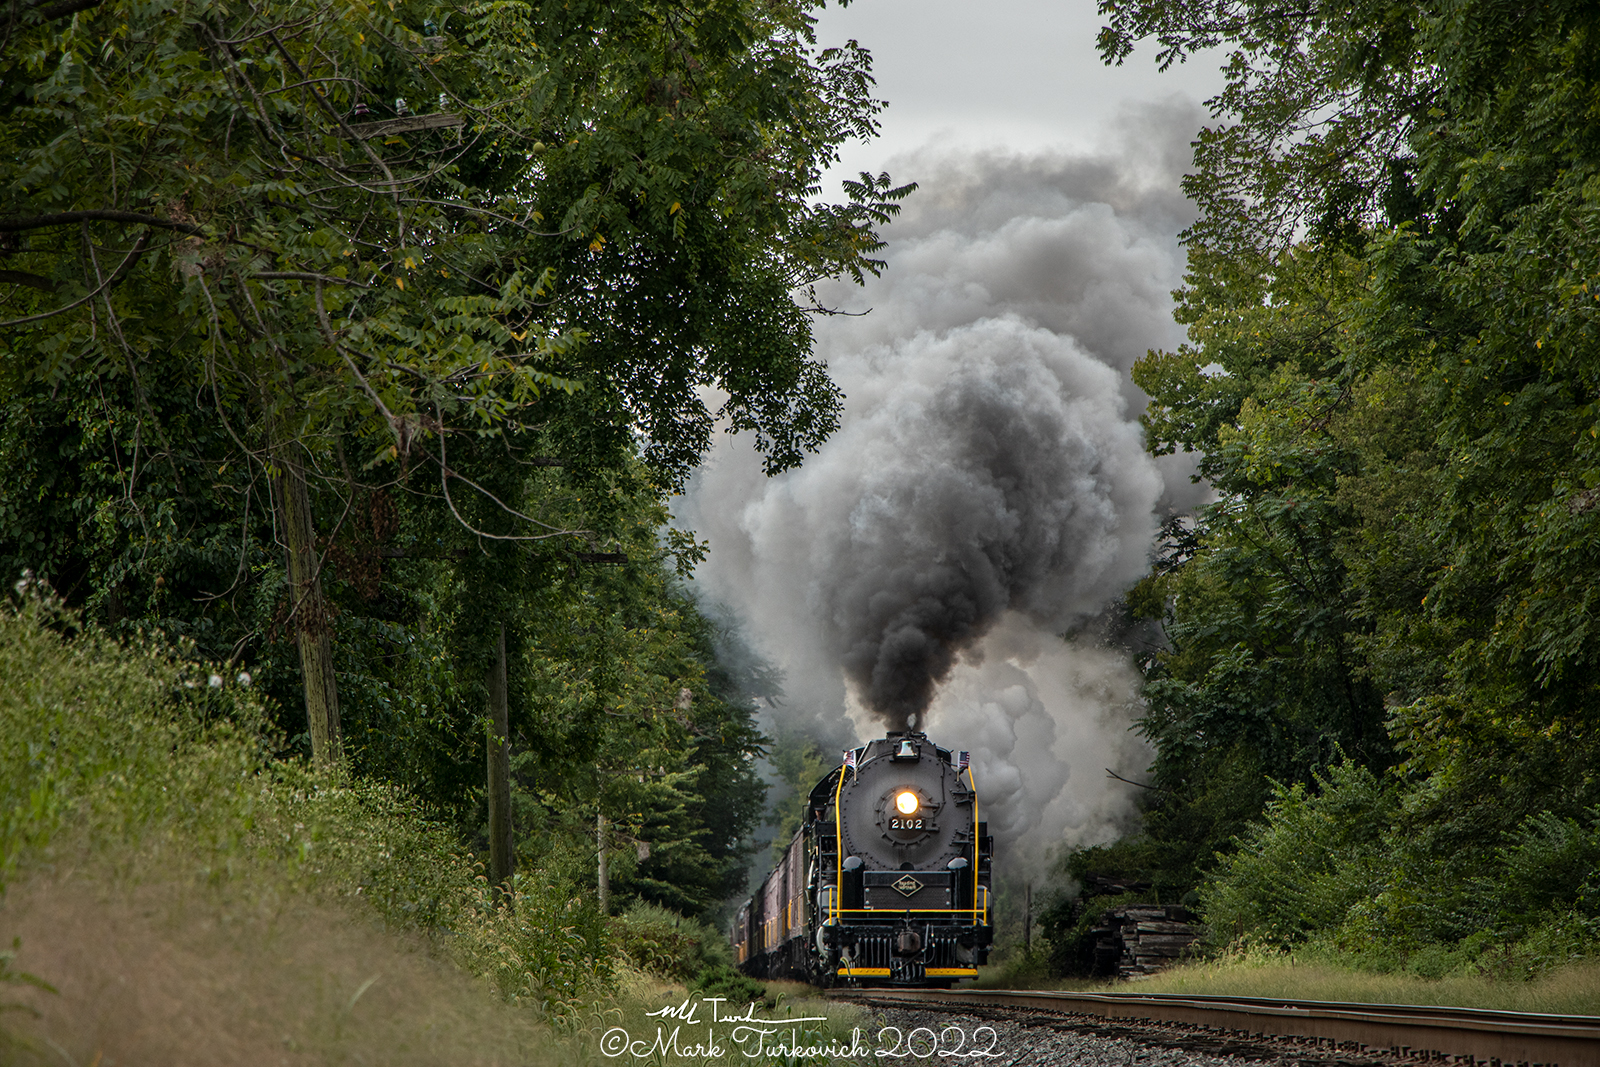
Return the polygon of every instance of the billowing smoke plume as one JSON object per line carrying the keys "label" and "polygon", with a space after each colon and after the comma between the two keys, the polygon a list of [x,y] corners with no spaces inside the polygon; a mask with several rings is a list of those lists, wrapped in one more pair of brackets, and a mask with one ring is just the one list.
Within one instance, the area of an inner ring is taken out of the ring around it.
{"label": "billowing smoke plume", "polygon": [[799,470],[765,480],[746,442],[733,439],[714,453],[678,514],[712,544],[699,584],[708,599],[729,605],[746,624],[756,647],[785,670],[786,714],[806,721],[829,746],[910,726],[929,730],[941,744],[974,750],[992,824],[1002,838],[1104,837],[1126,808],[1105,794],[1102,766],[1134,774],[1144,756],[1126,732],[1136,708],[1136,677],[1126,656],[1057,637],[1102,609],[1144,571],[1160,508],[1193,502],[1186,461],[1159,468],[1144,451],[1136,418],[1143,401],[1126,370],[1148,348],[1176,343],[1169,294],[1182,277],[1175,234],[1188,219],[1176,183],[1198,112],[1176,105],[1130,117],[1131,144],[1099,156],[927,156],[898,161],[893,172],[923,186],[889,230],[888,270],[864,291],[839,285],[820,294],[829,306],[872,314],[820,320],[817,345],[848,397],[842,429]]}
{"label": "billowing smoke plume", "polygon": [[[1006,846],[1060,844],[1069,829],[1077,843],[1105,841],[1126,829],[1132,810],[1126,801],[1128,786],[1107,782],[1103,769],[1114,768],[1125,774],[1148,763],[1148,746],[1126,727],[1137,714],[1138,673],[1120,650],[1092,645],[1065,646],[1054,634],[1042,634],[1024,618],[1007,614],[977,647],[983,658],[965,657],[936,695],[929,712],[931,736],[970,750],[984,816],[993,834]],[[1013,847],[1001,855],[1008,870],[1026,869]],[[1047,858],[1041,846],[1031,858],[1040,864]]]}
{"label": "billowing smoke plume", "polygon": [[744,512],[746,534],[785,569],[784,585],[801,578],[805,607],[860,701],[893,730],[914,725],[961,652],[979,640],[1007,610],[1022,612],[1043,628],[1061,629],[1098,609],[1143,572],[1161,480],[1143,452],[1137,425],[1125,419],[1116,372],[1082,353],[1071,340],[1006,316],[872,348],[837,368],[850,397],[850,416],[830,447]]}

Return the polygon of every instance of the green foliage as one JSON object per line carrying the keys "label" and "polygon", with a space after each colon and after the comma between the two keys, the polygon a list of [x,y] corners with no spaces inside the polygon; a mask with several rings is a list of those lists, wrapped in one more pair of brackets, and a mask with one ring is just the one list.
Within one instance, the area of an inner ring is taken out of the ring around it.
{"label": "green foliage", "polygon": [[1158,748],[1144,831],[1111,852],[1170,894],[1199,887],[1219,941],[1236,935],[1272,944],[1321,940],[1375,962],[1433,973],[1471,966],[1522,975],[1591,949],[1589,889],[1579,876],[1596,803],[1600,637],[1592,622],[1600,545],[1596,345],[1600,340],[1600,126],[1582,119],[1600,109],[1600,12],[1574,0],[1524,10],[1480,2],[1288,8],[1263,0],[1186,3],[1104,4],[1103,56],[1120,62],[1139,38],[1156,37],[1166,64],[1218,44],[1229,50],[1226,81],[1184,187],[1200,209],[1176,317],[1189,327],[1189,344],[1141,360],[1134,378],[1153,398],[1143,420],[1153,452],[1193,451],[1218,500],[1192,518],[1172,522],[1155,568],[1130,602],[1163,622],[1170,646],[1148,658],[1144,731]]}
{"label": "green foliage", "polygon": [[[1345,256],[1290,250],[1269,263],[1196,254],[1180,313],[1201,349],[1151,354],[1135,368],[1135,380],[1156,395],[1144,420],[1153,449],[1203,452],[1202,469],[1222,495],[1190,527],[1173,525],[1149,598],[1183,606],[1164,620],[1171,647],[1153,662],[1146,691],[1151,706],[1142,727],[1158,746],[1157,780],[1172,789],[1192,788],[1192,763],[1222,760],[1238,745],[1260,754],[1264,773],[1285,780],[1302,780],[1341,748],[1374,767],[1389,759],[1380,696],[1362,670],[1357,651],[1364,627],[1341,607],[1350,595],[1348,565],[1340,552],[1342,532],[1352,523],[1338,489],[1354,470],[1358,453],[1335,421],[1345,400],[1337,375],[1351,357],[1347,305],[1360,286],[1360,267]],[[1188,380],[1176,394],[1162,388],[1180,366],[1188,366]]]}
{"label": "green foliage", "polygon": [[1509,846],[1499,851],[1500,890],[1496,895],[1500,904],[1500,921],[1530,925],[1529,920],[1543,912],[1569,907],[1578,914],[1600,919],[1600,809],[1591,809],[1587,814],[1586,825],[1547,812],[1528,818],[1513,836]]}
{"label": "green foliage", "polygon": [[1318,777],[1314,794],[1302,784],[1277,787],[1266,807],[1265,820],[1240,836],[1236,849],[1220,862],[1213,881],[1201,891],[1201,904],[1215,940],[1225,943],[1237,939],[1282,946],[1302,940],[1310,933],[1338,926],[1355,903],[1366,900],[1382,888],[1387,874],[1384,838],[1397,809],[1396,792],[1363,767],[1348,761],[1330,768],[1325,778]]}
{"label": "green foliage", "polygon": [[690,983],[690,990],[704,998],[723,997],[730,1007],[736,1009],[745,1005],[760,1004],[769,1009],[776,1006],[776,998],[769,995],[765,986],[724,963],[719,963],[705,970]]}
{"label": "green foliage", "polygon": [[[1246,830],[1270,796],[1272,783],[1264,769],[1263,753],[1253,745],[1237,744],[1224,749],[1212,749],[1183,763],[1184,777],[1144,797],[1141,828],[1112,843],[1071,851],[1062,859],[1061,870],[1069,885],[1082,885],[1089,874],[1151,884],[1149,895],[1151,902],[1195,905],[1195,886],[1202,884],[1215,863],[1218,847]],[[1046,923],[1072,925],[1061,913]]]}
{"label": "green foliage", "polygon": [[[695,389],[717,385],[734,426],[755,431],[775,470],[792,465],[836,425],[838,398],[822,367],[809,358],[809,327],[789,292],[822,278],[876,271],[874,229],[906,194],[875,178],[847,185],[843,204],[817,203],[817,179],[845,140],[875,132],[869,57],[856,46],[817,50],[804,5],[539,4],[465,8],[290,2],[245,10],[199,1],[158,9],[105,0],[62,20],[38,6],[9,21],[4,51],[5,228],[19,234],[8,274],[19,312],[8,345],[39,378],[56,383],[82,365],[129,380],[148,398],[150,370],[175,359],[185,384],[221,406],[242,402],[329,465],[399,463],[455,430],[483,431],[542,419],[541,397],[584,384],[596,394],[584,405],[614,439],[640,414],[658,466],[675,484],[704,450],[711,421]],[[595,343],[587,355],[572,346],[588,330]]]}
{"label": "green foliage", "polygon": [[678,982],[690,982],[709,972],[728,969],[731,964],[731,952],[725,935],[705,922],[682,916],[656,905],[638,903],[612,922],[612,931],[619,952],[641,970]]}
{"label": "green foliage", "polygon": [[504,998],[533,1005],[551,1016],[571,1016],[612,985],[613,948],[593,899],[574,892],[571,887],[518,878],[508,906],[483,906],[492,898],[476,864],[475,907],[460,913],[453,931],[463,936],[455,955],[462,966],[486,980]]}
{"label": "green foliage", "polygon": [[[66,710],[59,724],[19,707],[1,768],[0,876],[63,837],[168,854],[218,880],[267,871],[276,885],[358,901],[390,923],[449,935],[450,953],[505,994],[560,1013],[608,981],[609,931],[591,894],[598,846],[608,854],[615,897],[701,915],[745,882],[748,838],[763,805],[750,691],[717,661],[718,635],[680,585],[705,548],[666,524],[665,499],[706,451],[715,420],[752,434],[772,473],[795,465],[837,426],[840,394],[811,352],[812,285],[880,270],[877,232],[912,188],[864,174],[828,203],[818,183],[845,141],[876,132],[869,54],[857,46],[818,48],[808,2],[468,4],[287,1],[244,9],[198,0],[163,6],[101,0],[13,10],[0,37],[0,459],[14,475],[0,491],[0,568],[35,574],[66,601],[28,600],[9,640],[55,658],[38,625],[79,632],[41,684],[66,686],[105,668],[95,686],[44,704]],[[489,654],[507,640],[521,876],[497,910],[478,871]],[[343,720],[342,774],[327,776],[301,766],[321,704]],[[699,932],[658,959],[715,964],[721,938]]]}
{"label": "green foliage", "polygon": [[825,758],[816,742],[780,721],[767,760],[785,791],[772,803],[768,821],[776,828],[771,846],[771,859],[774,863],[785,853],[804,819],[807,799],[811,791],[822,778],[834,768],[833,763]]}
{"label": "green foliage", "polygon": [[[762,751],[749,694],[718,665],[716,628],[695,606],[656,539],[665,512],[653,494],[616,479],[617,540],[628,562],[586,573],[539,567],[525,614],[513,623],[523,648],[518,665],[518,711],[512,715],[516,818],[521,861],[591,886],[596,876],[596,816],[606,817],[611,889],[623,909],[636,898],[688,915],[701,915],[743,886],[749,861],[745,839],[759,820],[764,790],[755,775],[753,759]],[[501,589],[512,592],[508,571],[500,570]]]}
{"label": "green foliage", "polygon": [[65,639],[60,631],[78,631],[82,623],[58,602],[31,589],[16,608],[0,609],[0,671],[11,683],[0,695],[0,820],[0,872],[10,879],[21,866],[72,859],[119,870],[127,877],[171,877],[174,871],[192,871],[204,881],[261,885],[263,892],[303,893],[344,903],[397,928],[449,936],[443,947],[465,968],[490,980],[503,996],[560,1013],[608,984],[607,939],[596,908],[581,895],[556,886],[519,884],[514,909],[495,908],[478,864],[461,850],[449,828],[427,817],[415,800],[390,786],[359,779],[328,779],[295,762],[269,762],[270,748],[248,724],[262,719],[251,690],[211,675],[151,640],[123,649],[90,630]]}
{"label": "green foliage", "polygon": [[1594,873],[1600,854],[1600,812],[1590,811],[1583,822],[1541,813],[1506,833],[1502,847],[1470,849],[1451,864],[1404,838],[1403,792],[1348,761],[1317,780],[1314,794],[1302,786],[1278,787],[1262,821],[1239,838],[1237,850],[1222,858],[1201,898],[1214,943],[1283,948],[1309,942],[1335,947],[1369,968],[1404,970],[1427,978],[1466,972],[1524,979],[1600,949],[1600,895]]}
{"label": "green foliage", "polygon": [[[0,225],[6,329],[0,337],[0,458],[15,474],[0,491],[0,568],[31,569],[113,636],[160,628],[193,656],[251,674],[280,757],[307,753],[301,639],[328,637],[349,769],[358,779],[403,783],[476,844],[481,822],[486,654],[503,626],[510,642],[513,742],[521,756],[517,803],[527,855],[579,886],[593,873],[591,820],[604,813],[617,832],[616,891],[698,914],[743,880],[745,838],[761,803],[748,698],[716,663],[714,634],[670,576],[684,577],[705,549],[684,531],[662,532],[665,498],[705,452],[716,417],[752,433],[773,472],[795,464],[836,426],[839,395],[811,350],[807,290],[818,280],[876,272],[877,232],[911,188],[863,175],[829,203],[817,184],[845,141],[876,132],[869,54],[859,47],[818,48],[807,3],[541,3],[445,8],[297,0],[239,10],[200,0],[160,8],[103,0],[64,13],[47,4],[12,13],[0,52]],[[284,510],[294,484],[306,490],[309,535]],[[297,559],[319,588],[288,580]]]}
{"label": "green foliage", "polygon": [[[26,580],[18,583],[20,607],[0,606],[0,674],[9,680],[0,698],[0,892],[23,857],[44,848],[67,826],[105,840],[164,833],[204,837],[226,848],[239,829],[226,821],[252,805],[247,784],[261,757],[260,743],[247,725],[260,711],[236,686],[194,665],[176,663],[151,643],[127,654],[100,635],[88,632],[67,643],[55,631],[77,629],[81,623],[59,601]],[[224,829],[210,823],[220,815]]]}
{"label": "green foliage", "polygon": [[[512,267],[484,286],[460,284],[486,258],[502,254],[486,228],[460,225],[459,212],[488,220],[448,160],[480,149],[445,130],[382,138],[351,130],[358,104],[393,113],[402,97],[433,112],[492,119],[469,100],[509,95],[528,72],[501,69],[456,43],[427,42],[413,25],[433,18],[425,8],[288,4],[246,11],[199,3],[152,8],[112,1],[91,6],[67,24],[25,19],[10,32],[2,55],[11,105],[4,110],[8,228],[23,235],[13,261],[38,281],[6,345],[38,379],[56,383],[82,367],[126,378],[148,399],[151,375],[178,364],[184,385],[219,406],[259,406],[259,419],[240,420],[235,435],[263,428],[305,440],[312,455],[331,462],[337,436],[347,432],[354,462],[381,461],[411,447],[426,420],[494,425],[538,398],[543,389],[573,387],[541,366],[568,344],[528,325],[541,274]],[[144,430],[170,452],[146,404]]]}

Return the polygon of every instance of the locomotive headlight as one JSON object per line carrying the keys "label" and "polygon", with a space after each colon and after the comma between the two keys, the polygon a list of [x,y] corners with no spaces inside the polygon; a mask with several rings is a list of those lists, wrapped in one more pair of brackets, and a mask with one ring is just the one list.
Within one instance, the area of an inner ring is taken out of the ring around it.
{"label": "locomotive headlight", "polygon": [[907,790],[899,793],[895,798],[895,805],[900,814],[908,816],[914,814],[919,808],[919,800],[914,792]]}

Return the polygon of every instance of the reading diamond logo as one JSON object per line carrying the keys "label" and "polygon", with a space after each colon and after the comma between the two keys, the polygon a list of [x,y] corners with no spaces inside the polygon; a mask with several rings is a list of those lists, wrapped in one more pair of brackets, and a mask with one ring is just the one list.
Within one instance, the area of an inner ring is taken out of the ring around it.
{"label": "reading diamond logo", "polygon": [[904,896],[909,897],[913,895],[923,887],[923,884],[912,877],[908,875],[892,884],[892,888],[898,891]]}

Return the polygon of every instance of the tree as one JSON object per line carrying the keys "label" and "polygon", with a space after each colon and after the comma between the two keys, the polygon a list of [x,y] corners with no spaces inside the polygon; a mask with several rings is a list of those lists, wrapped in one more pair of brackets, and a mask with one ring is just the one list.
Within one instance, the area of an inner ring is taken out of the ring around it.
{"label": "tree", "polygon": [[1196,450],[1219,503],[1177,525],[1155,573],[1131,598],[1143,613],[1163,617],[1172,647],[1151,661],[1147,731],[1157,743],[1160,792],[1129,856],[1164,865],[1173,888],[1196,885],[1234,840],[1266,840],[1244,826],[1279,789],[1319,790],[1345,756],[1403,786],[1381,849],[1391,886],[1362,917],[1361,936],[1416,948],[1405,930],[1450,942],[1483,925],[1466,897],[1492,880],[1493,841],[1510,842],[1544,817],[1577,820],[1595,800],[1589,771],[1600,741],[1593,600],[1600,445],[1595,428],[1600,137],[1586,120],[1600,98],[1600,12],[1577,2],[1510,8],[1487,3],[1300,6],[1253,0],[1192,4],[1103,4],[1102,55],[1116,63],[1144,36],[1158,39],[1165,64],[1218,44],[1230,48],[1226,88],[1211,104],[1218,120],[1201,133],[1187,190],[1200,207],[1177,317],[1190,326],[1190,345],[1147,357],[1134,373],[1153,400],[1144,420],[1154,450]]}
{"label": "tree", "polygon": [[[703,5],[547,1],[530,11],[529,31],[550,59],[552,106],[565,124],[546,133],[527,191],[535,215],[551,221],[548,231],[530,235],[531,256],[557,271],[551,322],[585,331],[589,340],[564,367],[611,407],[635,412],[648,461],[675,488],[708,447],[714,418],[727,417],[730,430],[752,430],[770,474],[794,466],[836,426],[839,398],[822,365],[810,357],[809,311],[793,298],[824,278],[877,272],[875,226],[887,221],[914,186],[892,187],[886,174],[845,183],[845,203],[818,203],[820,175],[846,140],[874,136],[879,102],[871,98],[870,56],[855,44],[816,51],[808,3]],[[709,387],[727,396],[718,412],[708,411],[699,391]]]}
{"label": "tree", "polygon": [[[239,514],[237,567],[210,566],[184,594],[206,600],[247,581],[283,590],[278,624],[295,633],[314,758],[339,763],[340,708],[331,638],[339,636],[326,582],[360,582],[329,559],[351,519],[395,491],[462,517],[462,498],[483,498],[485,484],[452,459],[476,439],[559,444],[573,477],[594,486],[643,432],[666,484],[677,484],[705,447],[710,420],[696,389],[721,388],[735,427],[755,429],[773,469],[793,464],[834,426],[838,396],[809,352],[809,333],[792,289],[822,277],[876,270],[874,230],[905,193],[879,178],[848,185],[845,204],[815,204],[815,179],[844,139],[874,131],[867,56],[857,48],[817,51],[804,4],[488,4],[448,11],[426,3],[292,2],[232,8],[201,0],[154,9],[114,1],[20,6],[6,17],[0,73],[6,307],[4,354],[15,398],[72,392],[74,420],[110,380],[118,416],[133,421],[133,460],[102,480],[118,487],[95,505],[136,521],[104,537],[125,540],[113,558],[60,560],[119,604],[137,601],[129,583],[167,584],[148,564],[165,537],[221,543],[221,514]],[[243,661],[264,627],[236,624],[210,650]],[[279,582],[262,569],[261,514],[283,555]],[[502,537],[565,540],[582,532],[527,523]]]}
{"label": "tree", "polygon": [[526,557],[532,580],[506,582],[523,590],[525,610],[518,621],[513,732],[517,742],[511,759],[519,852],[551,878],[558,872],[576,884],[595,884],[598,846],[605,853],[611,889],[623,904],[636,897],[690,914],[704,911],[742,886],[748,858],[745,840],[760,815],[764,792],[752,764],[762,748],[750,693],[718,663],[713,626],[697,609],[657,537],[666,509],[650,486],[628,481],[646,470],[637,464],[612,477],[612,491],[629,503],[613,531],[620,558],[587,569]]}
{"label": "tree", "polygon": [[[470,272],[493,240],[451,218],[451,210],[482,218],[485,211],[450,172],[478,140],[462,141],[458,111],[409,116],[402,96],[457,106],[468,85],[482,86],[486,71],[405,24],[419,12],[293,4],[234,11],[203,3],[148,9],[116,4],[31,7],[9,20],[5,51],[7,192],[0,231],[13,234],[11,280],[29,286],[7,328],[7,361],[55,384],[77,369],[129,378],[141,421],[175,477],[181,463],[150,402],[145,378],[160,372],[201,397],[197,405],[226,427],[255,494],[265,498],[287,561],[289,622],[297,634],[314,757],[329,766],[339,761],[339,715],[311,483],[344,487],[347,506],[359,464],[404,461],[453,422],[501,422],[549,386],[567,386],[536,365],[560,346],[527,320],[535,291],[516,270],[491,289],[450,284],[451,273]],[[358,122],[362,109],[393,99],[394,119]]]}
{"label": "tree", "polygon": [[1195,516],[1172,521],[1155,570],[1128,598],[1138,614],[1163,620],[1168,647],[1147,657],[1143,732],[1156,743],[1156,791],[1146,823],[1159,842],[1137,873],[1181,894],[1194,886],[1218,846],[1239,832],[1269,796],[1268,780],[1303,781],[1346,754],[1377,770],[1392,760],[1383,704],[1364,655],[1370,624],[1348,606],[1353,593],[1345,542],[1357,520],[1341,489],[1359,468],[1364,443],[1347,434],[1344,366],[1352,357],[1354,307],[1366,290],[1362,262],[1339,250],[1297,246],[1272,257],[1195,252],[1176,316],[1189,324],[1191,343],[1174,353],[1152,352],[1134,367],[1134,379],[1154,398],[1144,416],[1148,447],[1159,455],[1181,448],[1195,452],[1219,499]]}

